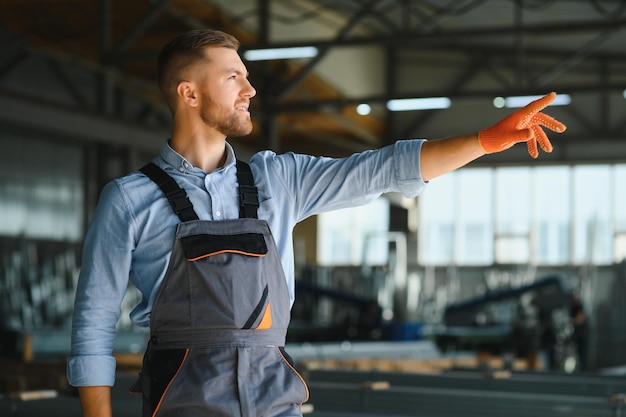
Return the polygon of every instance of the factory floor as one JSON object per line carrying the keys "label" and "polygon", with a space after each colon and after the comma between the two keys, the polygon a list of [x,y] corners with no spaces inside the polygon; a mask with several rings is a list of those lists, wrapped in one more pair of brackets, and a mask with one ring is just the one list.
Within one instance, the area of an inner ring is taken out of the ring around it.
{"label": "factory floor", "polygon": [[[58,392],[54,398],[23,400],[18,398],[0,394],[0,417],[82,417],[78,395],[75,390],[69,390],[65,392]],[[128,394],[128,388],[134,381],[135,376],[123,374],[117,376],[116,383],[111,392],[112,397],[113,417],[141,417],[141,399],[139,395]],[[375,415],[339,413],[325,411],[315,412],[311,405],[304,405],[305,417],[348,417],[352,416],[367,417],[376,417]],[[42,390],[38,393],[44,395],[52,391]]]}
{"label": "factory floor", "polygon": [[[615,374],[587,373],[568,374],[517,369],[505,370],[500,357],[479,361],[475,355],[440,356],[431,342],[392,342],[291,345],[287,349],[304,372],[311,398],[306,407],[305,417],[394,417],[403,416],[426,417],[529,417],[605,417],[626,415],[626,379],[623,370]],[[65,360],[33,361],[28,363],[15,359],[0,361],[0,417],[81,417],[80,401],[75,389],[68,387],[65,377]],[[127,393],[136,378],[142,355],[117,355],[118,373],[112,392],[113,416],[118,417],[141,416],[141,397]],[[55,398],[21,399],[8,393],[55,393]]]}
{"label": "factory floor", "polygon": [[[75,390],[67,390],[65,391],[57,391],[56,397],[52,398],[22,400],[14,396],[0,395],[0,416],[5,417],[82,417],[79,399]],[[132,395],[128,393],[128,389],[134,381],[134,377],[130,375],[119,375],[112,390],[113,415],[117,417],[137,417],[141,415],[141,399],[139,395]],[[40,393],[44,396],[53,391],[41,390]]]}
{"label": "factory floor", "polygon": [[[626,383],[623,378],[592,375],[554,375],[535,373],[515,373],[502,379],[495,379],[473,371],[450,371],[439,375],[417,374],[402,372],[390,372],[335,370],[320,370],[310,372],[308,381],[311,394],[311,403],[305,405],[305,417],[394,417],[402,416],[435,417],[479,416],[498,417],[522,417],[526,416],[547,417],[558,415],[564,417],[603,417],[623,415],[626,398]],[[0,394],[0,417],[81,417],[80,403],[75,390],[59,391],[56,398],[24,400]],[[128,393],[128,388],[134,381],[134,374],[119,374],[112,390],[113,416],[118,417],[137,417],[141,415],[141,397]],[[617,399],[617,403],[612,405],[611,398]]]}

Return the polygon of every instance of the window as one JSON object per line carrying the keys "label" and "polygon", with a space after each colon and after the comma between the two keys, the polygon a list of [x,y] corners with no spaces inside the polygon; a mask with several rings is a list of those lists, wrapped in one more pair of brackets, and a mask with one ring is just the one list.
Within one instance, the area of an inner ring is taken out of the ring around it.
{"label": "window", "polygon": [[492,169],[476,169],[468,168],[447,174],[434,180],[419,199],[419,263],[431,265],[457,264],[462,265],[488,265],[492,263],[533,263],[545,265],[582,264],[590,263],[598,265],[621,261],[626,258],[626,202],[626,164],[606,165],[507,167]]}
{"label": "window", "polygon": [[626,259],[626,164],[614,166],[614,178],[612,190],[614,221],[615,232],[614,247],[614,258],[615,262],[620,262]]}
{"label": "window", "polygon": [[531,168],[507,168],[495,170],[495,234],[494,238],[495,260],[499,263],[527,263],[530,259],[530,247],[528,243],[530,238],[531,216],[532,201],[531,196]]}
{"label": "window", "polygon": [[448,174],[434,179],[420,200],[420,237],[418,249],[420,260],[428,259],[429,264],[448,264],[452,263],[469,264],[480,264],[491,263],[493,258],[493,218],[491,181],[492,174],[490,169],[468,169]]}
{"label": "window", "polygon": [[532,228],[534,236],[529,243],[532,251],[531,259],[540,264],[565,264],[570,262],[570,209],[571,205],[570,196],[570,167],[564,166],[554,166],[552,167],[541,167],[533,168],[533,174],[531,179],[534,197]]}
{"label": "window", "polygon": [[610,192],[611,188],[611,167],[607,165],[600,166],[596,165],[589,166],[578,166],[573,168],[575,193],[573,203],[574,214],[573,218],[574,238],[574,261],[578,264],[592,263],[597,264],[609,264],[613,261],[611,214],[612,209]]}
{"label": "window", "polygon": [[492,187],[493,171],[489,169],[470,169],[458,171],[458,191],[459,199],[456,205],[457,222],[456,235],[457,248],[455,260],[457,264],[471,265],[489,264],[493,262],[493,191]]}
{"label": "window", "polygon": [[430,264],[452,264],[454,249],[455,217],[457,202],[457,196],[455,192],[456,172],[433,179],[427,188],[419,199],[419,207],[420,219],[418,225],[419,240],[418,249],[420,259]]}
{"label": "window", "polygon": [[388,247],[387,239],[380,237],[389,230],[389,201],[384,198],[379,198],[368,205],[338,210],[320,214],[318,218],[318,237],[317,260],[320,265],[358,265],[364,263],[372,265],[379,265],[387,263]]}
{"label": "window", "polygon": [[0,144],[3,150],[0,167],[0,236],[21,236],[34,239],[46,239],[75,242],[81,241],[83,232],[83,207],[82,152],[81,148],[28,137],[22,137],[2,132],[0,136]]}

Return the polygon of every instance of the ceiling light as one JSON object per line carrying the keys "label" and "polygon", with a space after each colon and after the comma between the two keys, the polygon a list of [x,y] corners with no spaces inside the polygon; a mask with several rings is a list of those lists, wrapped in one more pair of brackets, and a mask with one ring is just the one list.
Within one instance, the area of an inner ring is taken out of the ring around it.
{"label": "ceiling light", "polygon": [[[520,108],[525,106],[531,102],[538,99],[543,97],[543,95],[534,95],[532,96],[512,96],[504,98],[504,106],[508,108]],[[570,104],[571,100],[571,96],[568,94],[557,94],[554,100],[550,105],[553,106],[561,106]],[[494,107],[501,108],[502,97],[497,97],[494,101]]]}
{"label": "ceiling light", "polygon": [[502,108],[505,107],[506,101],[504,97],[496,97],[495,99],[494,97],[493,103],[494,107],[498,108]]}
{"label": "ceiling light", "polygon": [[626,88],[623,92],[623,96],[626,100]]}
{"label": "ceiling light", "polygon": [[387,102],[387,108],[391,111],[400,111],[423,110],[446,109],[450,107],[452,101],[447,97],[433,97],[431,98],[421,98],[399,99],[392,99]]}
{"label": "ceiling light", "polygon": [[266,49],[260,49],[248,50],[243,53],[244,58],[249,61],[275,60],[278,59],[289,59],[308,58],[315,57],[318,53],[318,48],[311,46],[305,47],[278,48]]}
{"label": "ceiling light", "polygon": [[356,108],[356,110],[359,115],[364,115],[362,116],[369,115],[371,112],[371,107],[369,104],[363,103],[361,104],[359,104]]}

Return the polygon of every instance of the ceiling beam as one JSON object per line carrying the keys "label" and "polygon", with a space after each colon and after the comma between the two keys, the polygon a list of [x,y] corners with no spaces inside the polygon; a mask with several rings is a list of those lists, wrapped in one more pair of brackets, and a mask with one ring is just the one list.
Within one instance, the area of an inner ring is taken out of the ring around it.
{"label": "ceiling beam", "polygon": [[165,12],[169,5],[171,0],[160,0],[154,3],[143,17],[133,25],[132,29],[124,36],[117,46],[106,51],[107,55],[107,62],[112,63],[117,62],[117,60],[140,36],[144,34],[147,30],[156,20],[160,16]]}
{"label": "ceiling beam", "polygon": [[506,25],[496,27],[442,30],[436,32],[422,33],[418,32],[397,34],[385,36],[366,37],[362,36],[353,38],[303,41],[291,42],[270,42],[252,45],[242,45],[242,51],[249,49],[278,48],[312,46],[323,48],[343,46],[370,46],[374,45],[383,46],[399,46],[415,48],[420,47],[436,47],[432,42],[446,42],[452,39],[461,39],[466,41],[471,37],[499,38],[520,33],[538,36],[573,34],[600,32],[611,30],[618,30],[626,27],[626,18],[608,20],[598,20],[558,23],[523,25],[518,26]]}
{"label": "ceiling beam", "polygon": [[342,28],[334,39],[331,45],[328,45],[321,47],[319,53],[312,59],[291,79],[286,83],[276,95],[278,101],[283,101],[291,92],[295,90],[300,83],[310,74],[317,65],[328,53],[331,49],[331,47],[344,41],[355,26],[365,17],[369,14],[371,8],[376,4],[377,0],[370,0],[356,13],[352,17],[348,23]]}
{"label": "ceiling beam", "polygon": [[530,84],[536,87],[541,87],[546,85],[551,82],[560,75],[584,60],[591,55],[594,51],[598,49],[600,45],[615,35],[616,31],[615,29],[611,29],[604,31],[584,45],[569,57],[562,61],[550,70],[542,74],[533,80]]}
{"label": "ceiling beam", "polygon": [[[474,61],[454,80],[450,86],[445,89],[447,91],[441,91],[440,96],[452,97],[466,85],[480,70],[484,61],[483,57],[480,55],[471,60]],[[436,114],[436,111],[429,111],[419,112],[419,117],[415,117],[413,121],[404,130],[402,137],[411,137],[417,131],[430,119]]]}
{"label": "ceiling beam", "polygon": [[[441,96],[442,92],[440,88],[433,90],[422,90],[414,92],[406,92],[392,96],[382,95],[377,95],[334,99],[297,101],[292,101],[280,105],[278,110],[282,112],[287,112],[308,111],[322,109],[341,108],[366,103],[374,104],[379,103],[386,103],[387,100],[394,99],[429,97]],[[468,91],[456,91],[447,96],[453,100],[476,99],[492,99],[496,97],[506,95],[511,96],[534,95],[538,94],[536,90],[521,89],[512,89],[505,92],[501,89],[479,89]],[[602,84],[597,83],[581,84],[571,84],[553,85],[551,88],[560,93],[567,93],[571,94],[578,93],[623,92],[626,88],[626,82],[618,83],[617,82]]]}
{"label": "ceiling beam", "polygon": [[66,108],[56,103],[48,103],[41,99],[32,99],[0,90],[0,106],[3,110],[0,114],[0,125],[7,125],[25,129],[43,132],[49,135],[56,135],[63,138],[71,138],[85,142],[92,142],[128,146],[158,153],[164,141],[170,134],[168,130],[151,128],[122,121],[115,117],[109,117],[99,114],[78,111],[74,108]]}

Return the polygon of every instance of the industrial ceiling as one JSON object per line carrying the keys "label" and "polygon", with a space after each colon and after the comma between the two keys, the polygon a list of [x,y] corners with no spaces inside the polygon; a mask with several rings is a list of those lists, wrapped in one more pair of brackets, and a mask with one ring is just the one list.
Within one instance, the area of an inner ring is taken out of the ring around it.
{"label": "industrial ceiling", "polygon": [[[206,27],[220,29],[235,35],[242,43],[242,50],[276,47],[315,46],[319,51],[315,58],[246,62],[258,94],[251,107],[256,128],[250,136],[236,141],[249,149],[269,149],[337,156],[388,144],[398,139],[413,137],[433,138],[474,131],[498,120],[512,110],[495,108],[492,103],[496,96],[537,95],[552,91],[571,95],[571,104],[546,111],[566,123],[569,131],[554,140],[555,152],[541,155],[539,162],[609,162],[626,160],[626,1],[620,0],[139,0],[0,0],[0,81],[18,70],[31,55],[45,57],[46,69],[73,99],[62,106],[75,113],[136,126],[167,131],[171,120],[155,84],[155,57],[163,43],[185,30]],[[452,103],[449,109],[400,112],[389,112],[384,105],[390,98],[449,97]],[[77,66],[98,75],[98,100],[91,102],[83,98],[81,81],[71,75]],[[0,89],[0,103],[16,110],[26,98],[17,86],[5,83]],[[487,158],[487,163],[529,163],[529,157],[521,147],[512,152]],[[130,94],[144,104],[132,114],[119,110],[119,94]],[[59,105],[29,94],[28,101],[42,113],[58,111]],[[372,112],[364,116],[356,113],[357,104],[369,103]],[[19,123],[34,123],[20,112],[10,116]]]}

